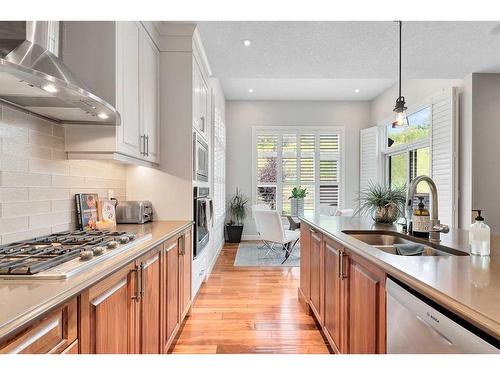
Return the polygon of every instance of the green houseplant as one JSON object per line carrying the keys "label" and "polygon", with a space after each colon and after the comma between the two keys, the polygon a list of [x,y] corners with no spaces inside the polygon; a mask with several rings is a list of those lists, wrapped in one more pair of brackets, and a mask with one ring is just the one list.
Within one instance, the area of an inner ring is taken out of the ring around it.
{"label": "green houseplant", "polygon": [[229,243],[240,243],[243,229],[243,222],[247,215],[248,198],[243,194],[239,188],[236,188],[235,194],[232,197],[229,202],[228,209],[230,217],[229,221],[226,225],[226,230]]}
{"label": "green houseplant", "polygon": [[359,207],[356,211],[356,213],[362,216],[371,216],[376,223],[390,224],[394,223],[398,218],[404,214],[404,207],[406,200],[406,188],[403,186],[397,187],[393,187],[378,183],[370,183],[367,188],[366,188],[360,192],[359,201]]}
{"label": "green houseplant", "polygon": [[299,187],[294,187],[291,192],[291,196],[288,198],[291,202],[291,215],[294,216],[302,216],[304,213],[304,198],[306,197],[307,193],[307,188],[301,188],[301,186],[297,186]]}

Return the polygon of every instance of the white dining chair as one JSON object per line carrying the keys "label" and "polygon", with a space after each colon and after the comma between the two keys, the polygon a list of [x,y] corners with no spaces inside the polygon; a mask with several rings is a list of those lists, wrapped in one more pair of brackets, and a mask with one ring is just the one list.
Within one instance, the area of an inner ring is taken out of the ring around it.
{"label": "white dining chair", "polygon": [[[259,223],[256,219],[255,214],[256,211],[269,211],[271,210],[269,205],[265,204],[255,204],[251,206],[252,217],[254,221],[256,228],[257,233],[260,235]],[[266,243],[266,241],[262,239],[263,244],[258,248],[270,248],[270,244]]]}
{"label": "white dining chair", "polygon": [[276,210],[256,210],[254,214],[260,232],[261,239],[270,246],[266,256],[278,246],[278,250],[282,250],[285,251],[285,258],[281,264],[286,262],[300,238],[300,232],[298,231],[284,230],[281,216]]}

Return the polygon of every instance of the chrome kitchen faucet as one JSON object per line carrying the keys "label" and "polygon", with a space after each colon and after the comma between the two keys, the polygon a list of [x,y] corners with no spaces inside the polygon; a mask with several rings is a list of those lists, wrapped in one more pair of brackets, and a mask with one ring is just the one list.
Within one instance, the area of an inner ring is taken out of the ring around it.
{"label": "chrome kitchen faucet", "polygon": [[438,197],[437,188],[433,180],[429,176],[421,175],[414,178],[411,182],[408,189],[407,194],[406,216],[405,218],[407,223],[411,221],[411,217],[413,208],[413,198],[416,192],[416,189],[419,183],[425,181],[429,185],[431,194],[431,219],[430,240],[434,242],[440,242],[440,233],[448,233],[449,229],[448,225],[440,224],[440,221],[438,217]]}

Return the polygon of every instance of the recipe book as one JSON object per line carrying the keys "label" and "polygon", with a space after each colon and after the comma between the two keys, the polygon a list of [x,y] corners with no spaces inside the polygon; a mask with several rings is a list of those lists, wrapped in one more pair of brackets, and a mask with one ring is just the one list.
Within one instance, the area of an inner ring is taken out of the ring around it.
{"label": "recipe book", "polygon": [[98,194],[92,193],[82,193],[80,194],[75,194],[76,208],[78,224],[80,230],[96,229],[96,224],[99,219],[98,208]]}

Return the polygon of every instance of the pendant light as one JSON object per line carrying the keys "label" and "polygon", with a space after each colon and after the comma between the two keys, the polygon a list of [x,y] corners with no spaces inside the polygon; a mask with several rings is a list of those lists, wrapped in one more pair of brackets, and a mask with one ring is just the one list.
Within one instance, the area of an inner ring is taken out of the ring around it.
{"label": "pendant light", "polygon": [[398,85],[399,83],[399,96],[396,101],[395,107],[394,107],[393,111],[395,115],[395,118],[392,124],[392,128],[398,128],[407,126],[408,124],[406,111],[407,109],[404,96],[401,95],[401,80],[402,52],[401,54],[402,46],[402,21],[397,21],[399,25],[399,80]]}

